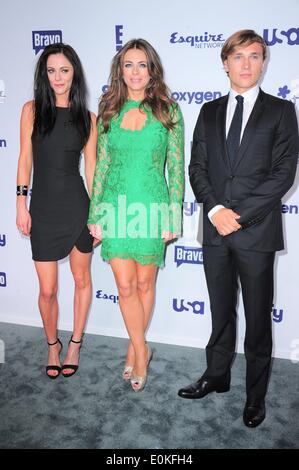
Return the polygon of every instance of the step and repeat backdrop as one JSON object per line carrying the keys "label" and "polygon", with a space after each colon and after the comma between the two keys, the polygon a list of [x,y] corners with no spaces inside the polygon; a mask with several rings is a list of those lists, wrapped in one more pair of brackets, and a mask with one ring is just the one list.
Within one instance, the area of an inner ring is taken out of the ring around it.
{"label": "step and repeat backdrop", "polygon": [[[234,0],[215,0],[211,3],[205,0],[139,1],[134,0],[105,2],[100,0],[54,0],[47,2],[36,0],[3,0],[1,4],[0,27],[0,315],[0,321],[25,325],[42,326],[37,304],[38,282],[31,256],[30,241],[18,233],[15,224],[15,194],[17,163],[19,152],[19,124],[22,105],[33,96],[33,75],[36,62],[43,48],[50,43],[62,41],[73,46],[82,60],[89,88],[89,107],[96,113],[99,98],[107,84],[112,57],[125,42],[133,38],[145,38],[156,48],[163,62],[167,83],[183,112],[185,123],[185,150],[186,188],[183,208],[184,218],[184,236],[167,248],[166,265],[158,274],[155,309],[148,333],[148,340],[184,346],[205,347],[211,331],[209,303],[202,262],[202,207],[195,201],[187,176],[193,130],[202,104],[228,93],[229,84],[220,59],[221,47],[228,36],[239,29],[248,28],[255,30],[264,37],[269,47],[269,56],[261,86],[265,91],[299,105],[299,0],[287,0],[283,3],[277,0],[251,0],[250,7]],[[299,361],[298,271],[299,194],[298,175],[294,186],[284,198],[282,207],[286,244],[285,250],[277,255],[275,277],[276,290],[272,312],[274,339],[274,356]],[[92,261],[93,299],[86,332],[121,337],[127,336],[119,310],[117,292],[110,266],[101,260],[99,246],[94,252]],[[60,310],[59,329],[71,330],[73,318],[73,284],[67,258],[59,263],[59,300]],[[244,330],[244,314],[241,294],[239,304],[238,351],[243,352]]]}

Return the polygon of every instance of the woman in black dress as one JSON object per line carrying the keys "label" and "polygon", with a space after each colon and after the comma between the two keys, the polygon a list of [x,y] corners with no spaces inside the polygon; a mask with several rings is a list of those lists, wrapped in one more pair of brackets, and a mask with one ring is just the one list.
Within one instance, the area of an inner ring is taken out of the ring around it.
{"label": "woman in black dress", "polygon": [[[82,66],[76,53],[70,46],[60,43],[46,47],[39,59],[35,70],[34,100],[26,103],[23,107],[21,117],[21,137],[17,179],[17,227],[23,235],[30,236],[33,258],[40,285],[39,306],[49,347],[47,374],[49,378],[56,379],[61,371],[64,376],[68,377],[74,374],[78,368],[79,352],[82,342],[82,337],[91,300],[90,264],[93,241],[86,224],[89,206],[89,198],[79,171],[80,152],[84,153],[86,183],[90,195],[96,159],[96,146],[97,136],[95,115],[89,112],[86,106],[86,86]],[[74,327],[64,364],[61,368],[59,355],[63,347],[57,335],[58,304],[57,300],[58,278],[58,260],[68,256],[75,285],[74,302]],[[34,167],[30,211],[27,210],[26,200],[33,163]]]}

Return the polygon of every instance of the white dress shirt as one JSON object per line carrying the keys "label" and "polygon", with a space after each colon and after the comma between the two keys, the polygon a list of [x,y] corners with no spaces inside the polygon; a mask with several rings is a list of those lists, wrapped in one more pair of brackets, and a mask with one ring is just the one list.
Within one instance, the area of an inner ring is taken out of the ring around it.
{"label": "white dress shirt", "polygon": [[[256,86],[241,94],[232,89],[230,89],[228,100],[226,115],[226,138],[228,133],[235,110],[237,103],[236,96],[239,95],[243,96],[244,100],[243,105],[242,128],[241,130],[240,141],[242,140],[243,133],[259,93],[259,85]],[[220,209],[225,207],[219,204],[215,206],[209,211],[208,216],[212,224],[212,216]]]}

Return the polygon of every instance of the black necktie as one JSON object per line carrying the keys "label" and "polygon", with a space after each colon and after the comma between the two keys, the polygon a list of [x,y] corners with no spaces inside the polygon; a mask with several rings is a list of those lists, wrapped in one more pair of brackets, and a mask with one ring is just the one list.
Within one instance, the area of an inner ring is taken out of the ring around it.
{"label": "black necktie", "polygon": [[229,130],[227,137],[227,149],[231,164],[233,164],[236,158],[236,157],[240,143],[240,138],[242,126],[243,107],[243,103],[244,99],[240,94],[236,96],[237,103],[231,124]]}

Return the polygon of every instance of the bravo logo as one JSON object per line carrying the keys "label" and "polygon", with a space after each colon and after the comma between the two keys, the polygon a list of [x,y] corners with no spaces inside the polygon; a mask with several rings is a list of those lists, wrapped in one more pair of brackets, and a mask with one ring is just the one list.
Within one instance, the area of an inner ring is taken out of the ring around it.
{"label": "bravo logo", "polygon": [[48,45],[57,43],[62,42],[62,31],[60,30],[53,30],[49,31],[32,31],[32,39],[33,49],[36,55],[39,51],[44,49]]}
{"label": "bravo logo", "polygon": [[189,247],[183,246],[175,246],[174,260],[176,263],[178,268],[181,264],[185,263],[188,264],[203,264],[203,255],[202,248]]}

